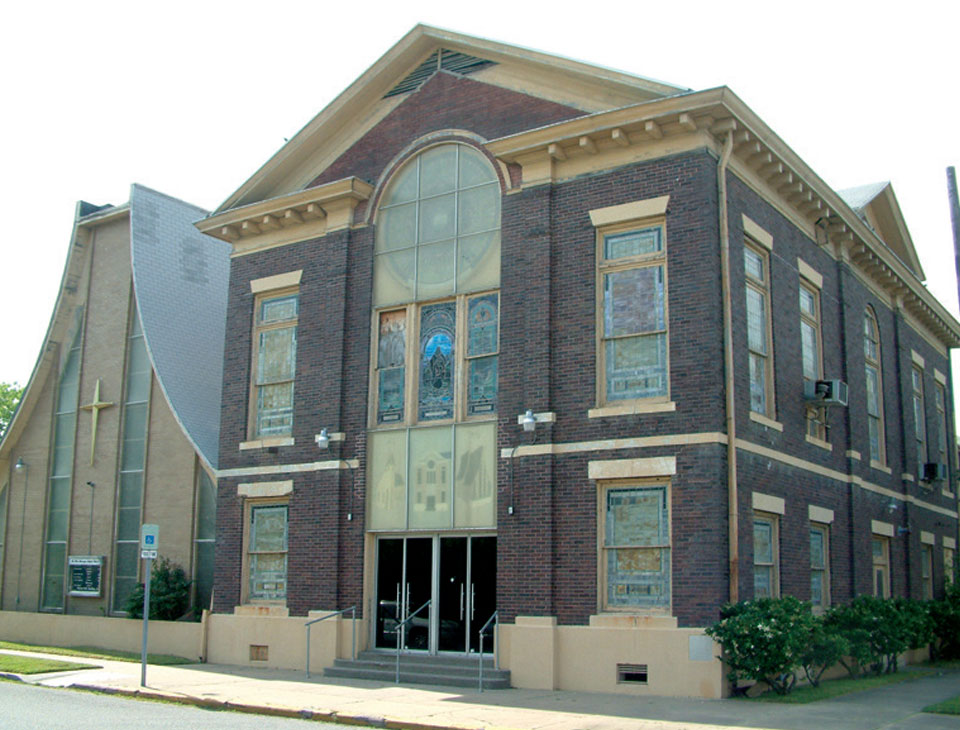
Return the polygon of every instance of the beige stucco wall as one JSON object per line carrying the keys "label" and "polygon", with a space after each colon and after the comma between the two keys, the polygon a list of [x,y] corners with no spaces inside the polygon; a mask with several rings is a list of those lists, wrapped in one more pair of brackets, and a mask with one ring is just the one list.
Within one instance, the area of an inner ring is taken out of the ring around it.
{"label": "beige stucco wall", "polygon": [[[590,626],[557,626],[554,617],[517,617],[515,624],[501,624],[499,649],[501,666],[511,671],[511,683],[517,688],[550,689],[618,693],[642,696],[683,696],[721,698],[726,690],[718,646],[698,629],[676,628],[674,619],[649,619],[628,616],[592,617]],[[648,681],[646,685],[617,683],[617,663],[648,665]]]}
{"label": "beige stucco wall", "polygon": [[[306,621],[326,615],[325,611],[313,611],[309,617],[282,617],[211,614],[209,618],[209,630],[207,644],[207,661],[214,663],[294,669],[306,669]],[[347,657],[351,656],[353,622],[348,618],[329,618],[311,626],[311,672],[321,673],[324,668],[332,665],[336,657]],[[366,648],[367,623],[359,618],[356,622],[357,652]],[[250,645],[267,646],[267,661],[255,661],[250,658]]]}
{"label": "beige stucco wall", "polygon": [[[0,639],[44,645],[68,647],[83,646],[139,652],[141,648],[142,634],[142,622],[138,620],[81,616],[66,616],[54,614],[2,611],[0,615]],[[202,628],[200,623],[184,622],[150,621],[148,635],[148,652],[168,654],[198,660],[200,656]]]}

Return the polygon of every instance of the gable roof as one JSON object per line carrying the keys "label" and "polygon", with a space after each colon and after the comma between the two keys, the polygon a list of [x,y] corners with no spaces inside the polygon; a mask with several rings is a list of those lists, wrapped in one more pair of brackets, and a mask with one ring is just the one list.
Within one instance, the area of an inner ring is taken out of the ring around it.
{"label": "gable roof", "polygon": [[912,270],[921,281],[926,278],[897,200],[890,182],[880,182],[839,191],[839,195],[859,217],[898,258]]}
{"label": "gable roof", "polygon": [[625,106],[689,91],[685,88],[553,55],[422,25],[416,26],[316,116],[217,208],[216,213],[303,189],[356,140],[381,120],[432,75],[429,65],[436,62],[438,70],[465,74],[488,83],[576,108],[588,113]]}

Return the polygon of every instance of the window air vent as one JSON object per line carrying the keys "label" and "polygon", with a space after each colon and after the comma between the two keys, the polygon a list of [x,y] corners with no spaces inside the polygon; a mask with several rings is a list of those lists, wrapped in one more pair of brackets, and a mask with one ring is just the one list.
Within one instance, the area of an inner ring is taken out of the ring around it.
{"label": "window air vent", "polygon": [[469,74],[488,66],[496,64],[494,62],[447,49],[442,49],[434,52],[406,77],[382,97],[385,98],[413,91],[419,88],[437,71],[441,69],[464,75]]}
{"label": "window air vent", "polygon": [[631,684],[639,684],[646,685],[648,681],[648,668],[646,664],[633,664],[617,663],[617,683],[622,684],[626,683]]}
{"label": "window air vent", "polygon": [[848,403],[848,385],[842,380],[820,380],[814,381],[804,380],[804,395],[807,400],[818,401],[820,405],[829,406],[836,405],[845,407]]}
{"label": "window air vent", "polygon": [[925,463],[923,470],[923,482],[941,482],[946,480],[948,476],[947,471],[947,466],[942,463]]}
{"label": "window air vent", "polygon": [[269,649],[267,645],[249,645],[249,655],[251,661],[268,661]]}

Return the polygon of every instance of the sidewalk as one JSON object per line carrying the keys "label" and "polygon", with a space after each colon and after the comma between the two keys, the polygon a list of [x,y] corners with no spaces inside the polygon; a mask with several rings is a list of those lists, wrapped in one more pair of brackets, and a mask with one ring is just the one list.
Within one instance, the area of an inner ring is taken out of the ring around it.
{"label": "sidewalk", "polygon": [[[139,688],[140,664],[89,659],[103,668],[25,677],[23,681],[50,686],[71,687],[126,694],[140,694],[213,707],[222,706],[254,712],[418,730],[676,730],[720,730],[728,728],[765,728],[777,730],[869,730],[876,728],[903,730],[957,730],[960,726],[958,717],[920,713],[922,707],[960,694],[960,672],[928,677],[806,705],[785,705],[734,700],[701,700],[515,689],[483,692],[314,677],[307,681],[303,672],[216,665],[147,666],[147,688]],[[64,656],[27,654],[63,660]]]}

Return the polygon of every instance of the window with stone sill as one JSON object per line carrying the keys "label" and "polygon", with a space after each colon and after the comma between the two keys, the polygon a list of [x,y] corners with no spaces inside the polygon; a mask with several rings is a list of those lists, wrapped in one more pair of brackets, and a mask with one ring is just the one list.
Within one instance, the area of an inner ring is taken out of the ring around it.
{"label": "window with stone sill", "polygon": [[752,244],[747,238],[744,247],[747,335],[749,366],[749,377],[750,411],[769,418],[775,418],[773,373],[773,355],[770,313],[770,277],[769,256],[765,250]]}
{"label": "window with stone sill", "polygon": [[255,300],[253,373],[251,393],[251,438],[289,436],[292,432],[293,406],[299,308],[299,295],[297,291],[260,293]]}
{"label": "window with stone sill", "polygon": [[872,535],[871,545],[873,574],[873,595],[877,597],[886,598],[890,596],[891,589],[890,580],[890,541],[888,537],[879,535]]}
{"label": "window with stone sill", "polygon": [[927,450],[926,425],[926,416],[924,398],[923,371],[920,367],[914,365],[911,372],[913,413],[915,428],[914,434],[917,463],[917,471],[918,479],[924,479],[924,464],[928,461]]}
{"label": "window with stone sill", "polygon": [[669,495],[667,485],[655,485],[628,485],[604,487],[602,491],[602,514],[598,523],[602,526],[601,547],[601,565],[602,605],[605,610],[669,609],[671,601],[671,552]]}
{"label": "window with stone sill", "polygon": [[[800,318],[802,375],[805,381],[814,382],[823,378],[822,351],[822,339],[819,290],[802,280],[799,287],[799,304]],[[808,404],[806,408],[806,427],[807,435],[821,441],[827,441],[826,412],[825,407]]]}
{"label": "window with stone sill", "polygon": [[811,604],[815,612],[821,612],[830,606],[829,536],[829,526],[821,523],[810,523],[810,560],[811,582]]}
{"label": "window with stone sill", "polygon": [[955,558],[955,551],[951,548],[944,547],[943,551],[945,583],[948,584],[952,583],[955,579],[956,575]]}
{"label": "window with stone sill", "polygon": [[881,354],[879,331],[876,318],[872,310],[868,306],[864,316],[864,343],[867,417],[868,423],[868,440],[870,460],[885,465],[885,443],[883,411],[883,396]]}
{"label": "window with stone sill", "polygon": [[288,513],[287,502],[253,502],[248,507],[249,520],[248,525],[246,559],[247,579],[247,601],[283,602],[286,598],[287,590]]}
{"label": "window with stone sill", "polygon": [[933,600],[933,546],[928,544],[923,544],[921,550],[921,578],[922,598],[925,600]]}
{"label": "window with stone sill", "polygon": [[765,597],[774,598],[780,596],[779,575],[779,519],[777,515],[755,511],[753,524],[754,599]]}
{"label": "window with stone sill", "polygon": [[668,399],[669,393],[665,229],[662,222],[634,223],[605,228],[598,231],[598,279],[597,284],[599,313],[598,374],[598,402],[603,405],[639,399]]}
{"label": "window with stone sill", "polygon": [[936,382],[934,391],[937,422],[937,461],[942,464],[948,465],[947,448],[948,440],[946,406],[946,394],[945,387],[941,382]]}

